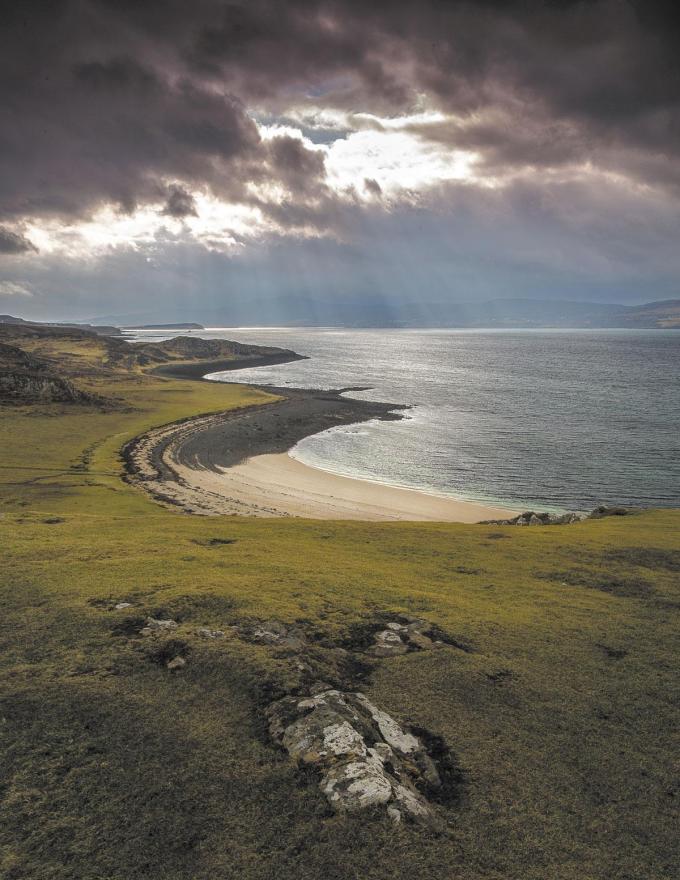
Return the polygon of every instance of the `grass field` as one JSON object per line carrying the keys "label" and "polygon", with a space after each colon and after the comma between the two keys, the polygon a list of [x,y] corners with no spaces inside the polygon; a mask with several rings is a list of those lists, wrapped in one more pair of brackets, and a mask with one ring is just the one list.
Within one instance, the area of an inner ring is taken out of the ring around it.
{"label": "grass field", "polygon": [[[266,401],[265,394],[242,387],[134,376],[90,383],[101,394],[122,399],[119,411],[53,406],[0,409],[1,672],[0,876],[9,880],[148,880],[455,878],[462,880],[630,880],[675,878],[678,864],[678,783],[680,511],[652,511],[563,527],[527,528],[424,524],[380,524],[195,517],[161,507],[122,481],[119,451],[125,440],[152,426],[199,413]],[[441,836],[374,816],[332,817],[312,779],[302,776],[267,737],[260,709],[287,674],[280,657],[231,635],[218,642],[204,642],[193,634],[198,625],[221,627],[258,617],[301,622],[328,640],[342,640],[360,623],[380,611],[408,611],[429,618],[470,649],[413,653],[381,662],[363,689],[393,716],[444,736],[464,774],[458,800],[446,808],[447,830]],[[136,616],[172,614],[191,652],[182,673],[170,674],[134,634]],[[131,601],[133,609],[111,610],[116,601]]]}

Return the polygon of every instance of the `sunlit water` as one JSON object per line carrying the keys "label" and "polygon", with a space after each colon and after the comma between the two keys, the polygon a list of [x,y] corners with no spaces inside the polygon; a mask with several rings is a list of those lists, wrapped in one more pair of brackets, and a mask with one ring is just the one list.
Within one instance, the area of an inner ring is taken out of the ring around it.
{"label": "sunlit water", "polygon": [[[292,453],[303,462],[338,473],[521,508],[586,509],[603,502],[647,506],[680,506],[680,331],[424,331],[244,328],[200,332],[195,335],[286,347],[310,356],[310,360],[222,374],[223,380],[315,388],[336,388],[356,385],[371,386],[371,390],[353,396],[413,405],[403,422],[374,422],[332,429],[303,440]],[[135,338],[166,338],[156,334],[136,333]]]}

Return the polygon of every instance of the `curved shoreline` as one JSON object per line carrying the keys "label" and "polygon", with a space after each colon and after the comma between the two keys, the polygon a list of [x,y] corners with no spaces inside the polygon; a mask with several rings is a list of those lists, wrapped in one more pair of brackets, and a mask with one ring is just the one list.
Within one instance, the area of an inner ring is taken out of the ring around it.
{"label": "curved shoreline", "polygon": [[225,360],[190,362],[172,362],[156,366],[149,370],[150,374],[160,375],[169,378],[209,381],[206,377],[212,373],[233,371],[241,369],[276,365],[309,359],[308,356],[291,353],[259,356],[242,357]]}
{"label": "curved shoreline", "polygon": [[[144,489],[159,502],[176,506],[189,513],[204,515],[291,516],[320,519],[403,520],[474,522],[515,513],[506,509],[337,474],[301,463],[287,454],[301,439],[335,426],[361,423],[371,419],[398,420],[406,406],[344,397],[346,391],[368,389],[350,388],[328,391],[254,385],[281,398],[274,402],[188,419],[162,426],[132,440],[123,449],[128,481]],[[202,381],[213,363],[164,365],[162,375]],[[231,369],[252,366],[252,362],[231,362]]]}
{"label": "curved shoreline", "polygon": [[477,523],[490,517],[507,517],[516,512],[407,488],[337,474],[299,462],[287,453],[256,456],[236,466],[219,472],[189,472],[180,467],[179,472],[187,482],[238,500],[241,512],[245,507],[250,516],[289,516],[328,520],[389,521],[425,521]]}

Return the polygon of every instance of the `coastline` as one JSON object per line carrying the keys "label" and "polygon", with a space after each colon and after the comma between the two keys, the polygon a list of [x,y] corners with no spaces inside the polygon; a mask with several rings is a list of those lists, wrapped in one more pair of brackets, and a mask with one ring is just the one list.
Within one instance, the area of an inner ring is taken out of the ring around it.
{"label": "coastline", "polygon": [[[407,406],[347,398],[343,392],[365,388],[348,388],[328,391],[255,385],[280,399],[272,403],[203,416],[163,426],[134,439],[123,449],[128,481],[139,486],[159,501],[198,515],[292,516],[318,519],[445,521],[470,523],[513,515],[516,511],[413,489],[341,475],[302,463],[288,453],[302,439],[335,426],[361,423],[372,419],[399,420]],[[212,361],[192,364],[169,364],[151,371],[169,377],[204,381],[207,374],[220,371]],[[231,370],[256,365],[250,359],[227,362]],[[284,362],[298,358],[286,357],[275,362]]]}
{"label": "coastline", "polygon": [[269,366],[310,359],[306,356],[293,353],[287,353],[223,360],[191,362],[172,362],[156,366],[149,370],[150,375],[158,375],[172,378],[205,381],[211,381],[205,378],[212,373],[233,371],[241,369],[265,366]]}
{"label": "coastline", "polygon": [[302,463],[286,453],[255,455],[239,465],[216,471],[197,471],[182,465],[177,465],[177,473],[186,485],[229,499],[223,512],[254,516],[287,516],[331,520],[390,521],[428,521],[474,523],[495,517],[500,518],[516,515],[516,511],[431,494],[421,490],[392,486],[388,484],[340,475]]}

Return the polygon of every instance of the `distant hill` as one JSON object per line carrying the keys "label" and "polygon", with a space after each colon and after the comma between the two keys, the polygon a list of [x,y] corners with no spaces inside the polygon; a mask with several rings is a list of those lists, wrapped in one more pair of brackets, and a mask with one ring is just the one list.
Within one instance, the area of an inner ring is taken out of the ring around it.
{"label": "distant hill", "polygon": [[[586,329],[640,328],[657,329],[680,328],[680,300],[669,300],[630,306],[613,303],[597,303],[569,300],[501,299],[458,303],[423,301],[415,302],[399,302],[388,297],[366,296],[322,301],[302,296],[284,296],[265,301],[234,297],[220,309],[204,310],[200,316],[206,327],[268,326],[309,327],[329,326],[377,328],[529,328]],[[146,329],[162,329],[151,314],[146,315],[132,316],[106,316],[105,320]]]}
{"label": "distant hill", "polygon": [[71,328],[89,330],[99,335],[114,336],[118,336],[122,335],[119,327],[111,325],[96,325],[85,323],[55,322],[42,322],[30,321],[17,317],[9,315],[0,315],[0,324],[20,325]]}
{"label": "distant hill", "polygon": [[0,341],[0,403],[25,403],[30,402],[53,403],[67,403],[105,406],[110,403],[100,396],[78,388],[68,379],[58,373],[48,361],[33,355],[19,347]]}
{"label": "distant hill", "polygon": [[450,303],[442,302],[397,302],[387,298],[371,296],[320,301],[300,296],[289,296],[266,302],[235,298],[221,309],[203,313],[203,323],[191,322],[160,323],[154,321],[152,315],[139,322],[106,315],[107,324],[50,323],[42,324],[7,315],[0,315],[0,323],[25,326],[45,326],[88,330],[103,336],[122,336],[120,325],[129,330],[203,330],[207,327],[272,326],[318,326],[420,328],[478,328],[635,329],[680,329],[680,299],[660,301],[631,306],[566,300],[500,299],[477,302]]}
{"label": "distant hill", "polygon": [[88,404],[106,407],[116,406],[115,402],[92,393],[93,384],[110,381],[140,372],[145,368],[174,367],[176,376],[178,366],[185,368],[183,375],[200,378],[205,373],[232,367],[236,363],[278,362],[300,358],[294,352],[276,347],[247,345],[227,340],[205,340],[198,337],[177,337],[158,343],[131,343],[119,337],[105,336],[81,327],[45,325],[22,321],[0,322],[0,403],[50,402]]}
{"label": "distant hill", "polygon": [[665,301],[654,302],[628,308],[619,316],[625,326],[676,329],[680,329],[680,300],[667,300]]}

